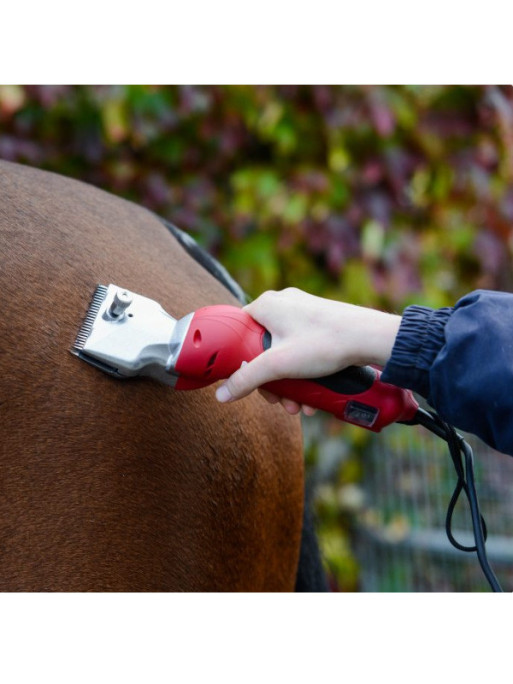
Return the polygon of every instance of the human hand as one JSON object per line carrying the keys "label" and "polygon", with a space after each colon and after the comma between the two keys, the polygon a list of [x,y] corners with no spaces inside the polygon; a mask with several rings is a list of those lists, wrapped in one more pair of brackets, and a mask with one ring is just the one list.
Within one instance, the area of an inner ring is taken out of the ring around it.
{"label": "human hand", "polygon": [[[350,365],[385,364],[389,357],[402,317],[375,310],[314,296],[295,288],[289,288],[282,291],[267,291],[243,309],[272,334],[272,347],[232,374],[218,389],[216,395],[219,401],[224,402],[240,399],[265,383],[284,378],[309,378],[330,375]],[[302,407],[305,414],[312,415],[314,409],[260,390],[264,397],[273,404],[280,401],[289,413],[297,413]]]}

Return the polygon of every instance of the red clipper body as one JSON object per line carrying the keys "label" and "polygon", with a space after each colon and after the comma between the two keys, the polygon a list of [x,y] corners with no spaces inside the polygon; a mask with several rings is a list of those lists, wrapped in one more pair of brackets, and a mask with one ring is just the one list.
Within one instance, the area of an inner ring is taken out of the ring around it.
{"label": "red clipper body", "polygon": [[[180,390],[196,389],[226,378],[239,368],[244,361],[248,362],[272,346],[270,333],[242,310],[231,306],[220,305],[201,308],[194,313],[171,371],[177,378],[175,389]],[[267,383],[264,388],[278,395],[325,411],[344,421],[364,427],[375,432],[394,422],[412,420],[417,412],[418,405],[411,392],[380,381],[381,372],[369,366],[361,367],[352,366],[330,376],[311,379],[287,379]]]}

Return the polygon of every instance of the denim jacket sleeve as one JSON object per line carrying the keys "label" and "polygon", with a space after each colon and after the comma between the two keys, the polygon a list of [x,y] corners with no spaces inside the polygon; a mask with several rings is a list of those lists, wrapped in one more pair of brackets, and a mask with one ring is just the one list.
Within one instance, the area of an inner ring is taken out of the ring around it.
{"label": "denim jacket sleeve", "polygon": [[491,446],[513,456],[513,294],[482,290],[478,290],[463,297],[454,307],[435,310],[419,306],[410,306],[405,310],[390,358],[383,371],[382,380],[414,391],[424,397],[443,419],[460,429],[475,434]]}

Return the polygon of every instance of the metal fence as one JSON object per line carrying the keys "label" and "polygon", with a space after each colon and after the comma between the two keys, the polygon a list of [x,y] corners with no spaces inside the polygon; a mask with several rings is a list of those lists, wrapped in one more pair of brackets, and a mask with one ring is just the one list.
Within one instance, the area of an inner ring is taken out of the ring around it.
{"label": "metal fence", "polygon": [[[489,591],[475,553],[460,552],[450,544],[445,531],[445,518],[448,504],[456,482],[456,475],[445,442],[420,429],[392,426],[372,438],[363,455],[363,504],[354,518],[353,546],[360,566],[360,585],[362,591],[445,591]],[[465,435],[474,452],[476,483],[481,510],[488,528],[487,553],[491,564],[504,589],[513,591],[513,458],[494,451],[472,437]],[[457,540],[466,545],[473,545],[472,529],[466,500],[463,494],[453,517],[453,532]]]}

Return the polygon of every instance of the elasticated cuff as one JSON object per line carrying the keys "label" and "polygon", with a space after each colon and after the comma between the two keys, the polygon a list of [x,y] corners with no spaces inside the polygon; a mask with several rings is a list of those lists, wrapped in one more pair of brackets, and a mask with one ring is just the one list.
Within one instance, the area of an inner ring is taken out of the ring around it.
{"label": "elasticated cuff", "polygon": [[436,310],[416,305],[405,308],[403,314],[401,324],[393,347],[391,356],[383,371],[382,381],[413,390],[427,399],[430,393],[429,380],[429,372],[435,359],[445,342],[445,326],[452,313],[453,308],[444,308]]}

